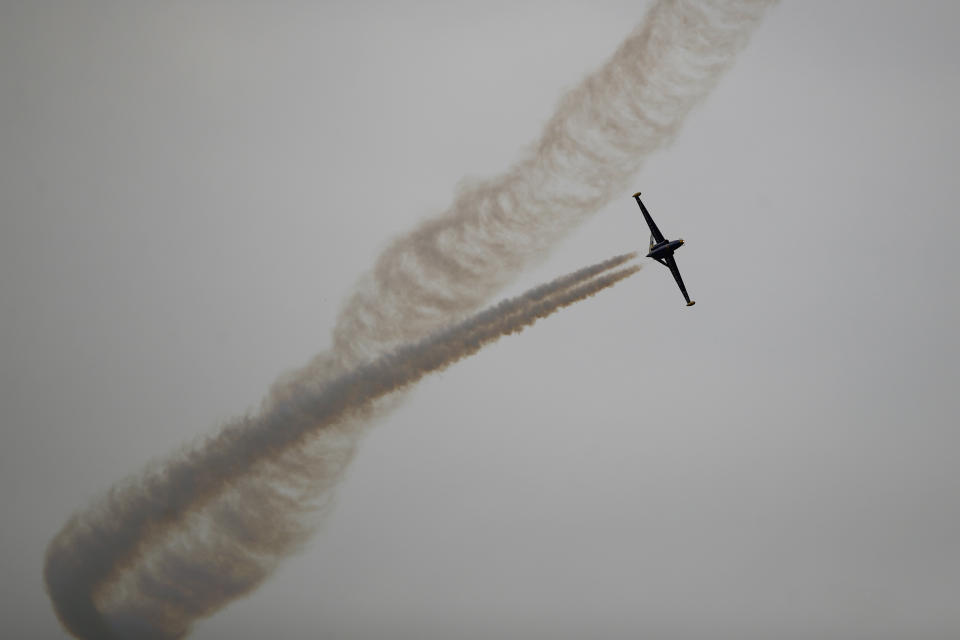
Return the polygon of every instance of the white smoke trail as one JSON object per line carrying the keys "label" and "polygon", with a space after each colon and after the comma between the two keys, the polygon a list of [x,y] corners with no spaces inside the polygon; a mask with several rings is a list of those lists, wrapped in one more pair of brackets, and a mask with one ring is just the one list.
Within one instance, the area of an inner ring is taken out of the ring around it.
{"label": "white smoke trail", "polygon": [[[173,464],[153,472],[176,479],[178,491],[199,496],[224,473],[234,480],[226,491],[212,492],[199,521],[163,491],[146,492],[135,506],[143,515],[132,528],[112,520],[112,509],[130,498],[131,484],[113,491],[100,506],[74,516],[49,547],[44,578],[59,619],[70,632],[85,639],[113,637],[97,606],[110,609],[112,622],[133,638],[184,634],[194,618],[211,613],[210,593],[222,604],[250,587],[224,587],[221,577],[236,572],[234,585],[256,585],[275,567],[274,549],[296,550],[328,502],[333,488],[353,454],[360,431],[384,404],[369,401],[295,448],[284,448],[276,444],[303,419],[293,408],[299,398],[316,397],[347,372],[401,344],[412,343],[478,308],[520,269],[537,260],[570,229],[624,191],[648,154],[670,142],[689,111],[703,100],[743,46],[771,0],[659,0],[607,63],[563,98],[540,139],[521,160],[502,175],[464,189],[444,216],[424,223],[390,245],[341,311],[332,349],[276,384],[260,412],[284,417],[273,435],[249,428],[251,417],[227,429],[244,452],[260,447],[273,452],[254,461],[234,450],[229,455],[203,447],[185,452],[180,462],[196,471],[177,477]],[[289,513],[268,536],[253,525],[266,513]],[[171,591],[161,575],[186,576],[193,592]],[[186,564],[175,548],[184,543],[206,552],[189,556],[200,560]],[[166,546],[150,546],[171,531],[176,531]],[[217,537],[216,531],[231,530],[230,543]],[[136,562],[150,570],[128,571]],[[95,558],[113,558],[105,568]],[[257,472],[244,475],[253,464]]]}
{"label": "white smoke trail", "polygon": [[389,246],[342,310],[334,334],[335,357],[348,366],[391,345],[404,343],[447,323],[451,315],[469,313],[501,289],[519,270],[542,257],[564,234],[622,194],[637,190],[628,188],[649,154],[672,141],[690,110],[703,101],[742,48],[772,0],[662,0],[653,4],[643,20],[602,67],[563,97],[540,138],[511,169],[498,176],[464,188],[444,215],[427,221]]}
{"label": "white smoke trail", "polygon": [[[315,435],[355,440],[361,433],[343,429],[343,419],[364,410],[371,402],[470,355],[501,336],[518,331],[553,312],[608,287],[639,270],[636,266],[599,276],[636,256],[628,253],[581,270],[509,300],[418,343],[403,346],[330,382],[318,393],[300,394],[273,405],[263,413],[228,424],[220,433],[133,482],[117,488],[98,505],[70,521],[49,547],[46,576],[51,596],[70,613],[81,604],[96,609],[86,615],[97,627],[69,628],[80,637],[178,637],[186,632],[194,619],[215,610],[259,584],[283,557],[294,551],[310,530],[302,516],[312,508],[312,496],[297,489],[298,474],[321,473],[307,484],[315,491],[318,479],[331,479],[324,465],[292,471],[284,467]],[[236,481],[246,483],[244,492],[236,493]]]}

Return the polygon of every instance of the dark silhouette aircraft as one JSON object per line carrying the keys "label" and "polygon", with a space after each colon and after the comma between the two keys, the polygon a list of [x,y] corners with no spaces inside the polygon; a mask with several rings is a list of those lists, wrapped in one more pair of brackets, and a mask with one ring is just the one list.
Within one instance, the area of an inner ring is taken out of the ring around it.
{"label": "dark silhouette aircraft", "polygon": [[633,196],[636,200],[651,232],[649,250],[647,256],[668,267],[687,302],[687,306],[691,306],[696,303],[690,299],[685,287],[673,254],[679,248],[684,244],[684,239],[666,240],[640,199],[641,192],[637,192]]}

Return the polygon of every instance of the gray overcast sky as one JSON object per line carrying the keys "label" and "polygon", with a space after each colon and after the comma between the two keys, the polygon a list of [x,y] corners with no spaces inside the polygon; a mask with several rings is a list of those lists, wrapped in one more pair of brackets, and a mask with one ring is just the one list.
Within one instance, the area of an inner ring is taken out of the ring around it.
{"label": "gray overcast sky", "polygon": [[[667,271],[652,263],[633,279],[425,381],[364,442],[323,531],[262,588],[196,627],[195,637],[362,638],[608,637],[707,638],[944,638],[960,636],[959,338],[956,178],[960,160],[959,6],[955,3],[785,2],[773,9],[738,62],[668,150],[653,156],[635,182],[665,233],[688,240],[678,258],[696,306],[687,310]],[[4,2],[0,6],[0,364],[1,617],[6,637],[62,637],[40,580],[44,548],[69,515],[125,475],[257,403],[276,376],[326,347],[339,303],[390,238],[446,207],[460,179],[500,173],[536,136],[562,93],[603,61],[642,17],[644,3],[413,3],[409,4]],[[580,228],[537,269],[519,275],[512,292],[647,242],[647,230],[627,193]]]}

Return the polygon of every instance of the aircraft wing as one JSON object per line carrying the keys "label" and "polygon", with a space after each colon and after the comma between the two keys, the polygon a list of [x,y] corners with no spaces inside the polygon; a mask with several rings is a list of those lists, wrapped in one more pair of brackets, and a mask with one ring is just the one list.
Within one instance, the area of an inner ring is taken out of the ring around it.
{"label": "aircraft wing", "polygon": [[671,254],[663,259],[664,262],[668,267],[673,275],[684,297],[687,302],[687,306],[691,306],[696,303],[690,300],[678,268],[675,258]]}
{"label": "aircraft wing", "polygon": [[656,243],[664,241],[664,237],[644,205],[640,199],[640,194],[638,191],[634,196],[637,201],[642,213],[651,233],[651,246]]}

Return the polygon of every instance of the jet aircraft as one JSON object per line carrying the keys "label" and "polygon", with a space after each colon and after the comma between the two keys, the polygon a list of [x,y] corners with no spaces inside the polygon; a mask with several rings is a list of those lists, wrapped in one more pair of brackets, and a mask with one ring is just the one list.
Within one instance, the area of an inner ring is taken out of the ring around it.
{"label": "jet aircraft", "polygon": [[688,307],[694,305],[695,301],[690,300],[674,257],[674,252],[684,244],[684,239],[670,240],[665,239],[639,197],[642,193],[638,192],[633,195],[639,206],[651,233],[650,238],[649,251],[647,256],[669,268],[685,299]]}

